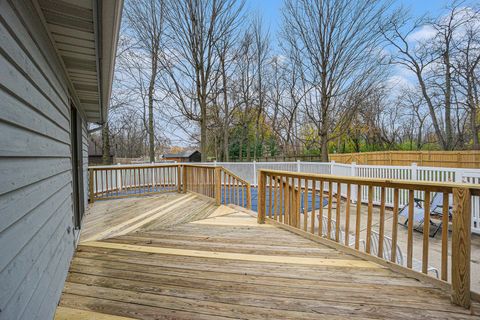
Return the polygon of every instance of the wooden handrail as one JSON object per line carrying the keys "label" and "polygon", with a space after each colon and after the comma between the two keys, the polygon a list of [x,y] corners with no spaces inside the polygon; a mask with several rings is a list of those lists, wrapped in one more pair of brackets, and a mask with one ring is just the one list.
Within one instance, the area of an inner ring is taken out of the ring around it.
{"label": "wooden handrail", "polygon": [[322,180],[326,182],[338,182],[344,184],[360,184],[366,186],[370,186],[390,188],[394,189],[395,188],[410,190],[417,190],[421,189],[425,191],[436,192],[447,192],[452,193],[454,188],[466,188],[470,190],[471,195],[480,196],[480,185],[478,184],[447,182],[413,181],[394,179],[366,178],[360,177],[340,176],[328,174],[319,174],[301,173],[285,171],[267,170],[262,169],[259,171],[268,174],[278,174],[287,177],[302,178]]}
{"label": "wooden handrail", "polygon": [[[471,196],[480,196],[480,186],[471,184],[412,181],[338,176],[322,174],[315,174],[268,170],[260,170],[258,182],[259,191],[257,223],[264,223],[269,220],[324,238],[327,244],[332,241],[368,255],[373,255],[390,263],[401,264],[400,268],[404,269],[413,275],[420,274],[428,275],[435,270],[441,279],[431,279],[441,287],[448,283],[448,234],[449,216],[453,215],[452,228],[452,239],[451,272],[450,288],[453,302],[466,308],[470,307],[470,256],[471,252],[470,243]],[[430,266],[429,256],[430,244],[430,211],[438,208],[430,208],[433,193],[439,193],[443,196],[441,244],[441,260],[436,268]],[[407,236],[405,257],[400,249],[398,240],[399,216],[400,211],[407,213],[406,230]],[[393,204],[391,233],[387,234],[386,227],[386,201],[387,190],[392,191],[390,200]],[[420,228],[423,232],[421,247],[422,256],[420,260],[416,260],[413,254],[415,241],[413,231]],[[415,226],[420,214],[415,205],[417,195],[423,195],[424,203],[422,215],[423,224]],[[379,210],[374,212],[373,193],[378,192],[380,196]],[[399,207],[399,196],[408,196],[408,205],[404,208]],[[350,235],[350,213],[355,213],[354,235]],[[362,210],[366,212],[366,227],[361,231]],[[361,199],[364,192],[368,199],[367,205],[362,207]],[[449,209],[449,195],[453,195],[453,210]],[[357,197],[352,197],[352,186],[357,188]],[[311,198],[311,212],[307,210],[309,202],[307,198]],[[315,205],[318,198],[320,207],[318,210]],[[379,218],[374,226],[374,216]],[[349,210],[354,203],[356,210]],[[303,211],[301,198],[303,194]],[[324,194],[327,190],[328,185],[328,196]],[[322,203],[327,198],[327,204]],[[341,193],[346,190],[346,195]]]}

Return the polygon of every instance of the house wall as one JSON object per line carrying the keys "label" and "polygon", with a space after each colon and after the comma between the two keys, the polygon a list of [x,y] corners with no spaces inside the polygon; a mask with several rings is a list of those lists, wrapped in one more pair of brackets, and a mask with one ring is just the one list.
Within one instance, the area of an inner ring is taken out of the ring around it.
{"label": "house wall", "polygon": [[[0,319],[51,319],[53,315],[61,293],[75,245],[73,227],[71,147],[70,138],[70,108],[67,89],[60,64],[46,32],[30,1],[1,0],[0,6],[0,204]],[[84,169],[88,164],[86,124],[83,120],[83,149]],[[88,189],[87,172],[83,186]]]}

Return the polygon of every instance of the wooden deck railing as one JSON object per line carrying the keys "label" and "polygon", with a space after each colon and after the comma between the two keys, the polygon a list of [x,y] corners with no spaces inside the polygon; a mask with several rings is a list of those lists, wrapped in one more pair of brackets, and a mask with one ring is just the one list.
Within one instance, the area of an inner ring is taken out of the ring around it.
{"label": "wooden deck railing", "polygon": [[183,165],[182,173],[184,174],[183,183],[187,187],[184,190],[197,193],[216,199],[217,204],[233,204],[250,209],[251,207],[251,187],[248,182],[240,178],[228,170],[218,166],[194,165]]}
{"label": "wooden deck railing", "polygon": [[[470,304],[470,234],[470,213],[471,197],[480,195],[479,185],[447,183],[435,183],[399,180],[390,180],[307,174],[268,170],[260,170],[259,177],[258,223],[265,223],[265,220],[275,221],[295,232],[318,236],[321,241],[334,241],[338,245],[349,247],[349,251],[368,258],[375,256],[374,260],[390,266],[395,265],[399,270],[419,275],[424,279],[431,280],[445,287],[451,288],[453,303],[469,308]],[[422,276],[417,271],[427,275],[434,269],[429,265],[432,254],[430,232],[431,223],[430,208],[431,199],[438,192],[444,196],[438,225],[442,223],[439,266],[441,279]],[[423,199],[423,223],[421,227],[423,235],[414,232],[415,224],[415,201],[418,196]],[[389,216],[390,222],[386,218],[385,196],[388,189],[392,189],[394,196],[394,207]],[[408,212],[406,226],[403,231],[399,230],[399,211]],[[399,207],[399,195],[404,193],[408,195],[409,201],[406,208]],[[402,258],[399,231],[406,234],[402,240],[406,251],[406,260]],[[373,200],[374,191],[381,193],[380,205],[374,207]],[[451,260],[449,280],[449,224],[451,228]],[[361,205],[362,192],[367,192],[368,205]],[[356,199],[351,198],[353,188],[357,189]],[[421,259],[414,259],[414,247],[418,257],[421,250]],[[453,210],[448,204],[453,195]],[[414,246],[414,240],[422,245]],[[346,197],[342,198],[342,190]]]}
{"label": "wooden deck railing", "polygon": [[249,183],[224,168],[217,166],[186,164],[155,164],[153,165],[129,166],[102,166],[89,168],[89,198],[91,203],[97,200],[170,192],[194,192],[215,199],[218,204],[234,204],[251,209],[251,188]]}
{"label": "wooden deck railing", "polygon": [[153,165],[131,166],[111,166],[89,167],[89,186],[90,202],[103,199],[119,198],[144,194],[148,194],[168,192],[173,192],[178,190],[179,167],[175,164],[169,165]]}

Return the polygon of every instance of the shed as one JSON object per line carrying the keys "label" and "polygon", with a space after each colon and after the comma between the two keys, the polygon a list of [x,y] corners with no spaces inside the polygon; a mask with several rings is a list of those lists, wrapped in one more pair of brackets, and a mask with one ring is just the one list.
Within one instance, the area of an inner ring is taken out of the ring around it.
{"label": "shed", "polygon": [[165,160],[180,162],[201,162],[201,153],[197,150],[187,150],[189,151],[185,151],[178,153],[166,154],[162,155]]}

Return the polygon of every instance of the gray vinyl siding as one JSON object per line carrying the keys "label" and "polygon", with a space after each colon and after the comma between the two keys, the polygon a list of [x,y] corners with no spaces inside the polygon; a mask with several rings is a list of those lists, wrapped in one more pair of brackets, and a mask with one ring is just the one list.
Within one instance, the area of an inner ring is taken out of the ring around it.
{"label": "gray vinyl siding", "polygon": [[0,0],[0,218],[0,319],[48,319],[52,318],[61,293],[75,245],[73,231],[71,151],[70,134],[70,108],[67,88],[60,64],[46,32],[30,1]]}

